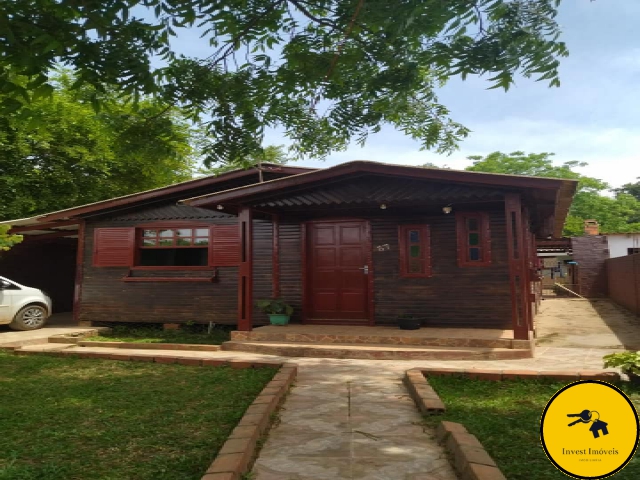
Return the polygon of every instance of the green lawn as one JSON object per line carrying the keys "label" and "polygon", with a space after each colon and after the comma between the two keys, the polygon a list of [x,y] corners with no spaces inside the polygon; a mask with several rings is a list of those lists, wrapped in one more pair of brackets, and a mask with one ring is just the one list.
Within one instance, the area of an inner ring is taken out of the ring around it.
{"label": "green lawn", "polygon": [[230,334],[230,329],[223,327],[214,328],[209,335],[206,325],[184,325],[178,330],[163,330],[161,326],[153,325],[141,327],[135,327],[124,325],[114,326],[111,333],[98,336],[84,338],[83,341],[112,341],[142,343],[172,343],[195,344],[209,344],[218,345],[229,340]]}
{"label": "green lawn", "polygon": [[[567,383],[548,381],[508,381],[498,382],[474,380],[458,377],[429,377],[429,382],[447,406],[447,414],[440,416],[427,416],[424,421],[435,427],[442,419],[462,423],[472,433],[476,435],[509,480],[537,480],[564,479],[569,478],[556,469],[547,458],[540,443],[540,420],[544,407],[552,396]],[[615,475],[615,480],[640,480],[640,460],[637,455],[619,474]],[[638,410],[640,404],[640,388],[624,384],[621,388],[629,395]]]}
{"label": "green lawn", "polygon": [[0,480],[199,480],[247,408],[275,373],[275,369],[233,369],[226,367],[204,367],[35,356],[15,356],[0,351]]}

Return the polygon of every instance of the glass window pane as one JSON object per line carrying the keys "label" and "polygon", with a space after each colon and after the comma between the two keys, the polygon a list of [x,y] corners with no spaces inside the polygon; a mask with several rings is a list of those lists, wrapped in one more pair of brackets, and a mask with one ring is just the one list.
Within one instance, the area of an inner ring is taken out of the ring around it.
{"label": "glass window pane", "polygon": [[476,218],[469,218],[467,221],[468,230],[472,231],[476,231],[479,229],[478,226],[478,219]]}
{"label": "glass window pane", "polygon": [[412,243],[419,243],[420,241],[420,232],[416,230],[413,230],[409,231],[409,242]]}
{"label": "glass window pane", "polygon": [[160,245],[158,246],[173,246],[173,239],[160,239],[158,244]]}
{"label": "glass window pane", "polygon": [[411,246],[410,247],[410,257],[415,258],[419,258],[420,256],[420,250],[421,250],[419,245],[413,245]]}
{"label": "glass window pane", "polygon": [[207,237],[198,237],[197,239],[196,237],[194,244],[197,245],[208,245],[209,243],[209,238]]}
{"label": "glass window pane", "polygon": [[470,233],[469,236],[469,245],[471,245],[476,246],[474,245],[479,245],[479,234],[477,233]]}
{"label": "glass window pane", "polygon": [[480,249],[478,248],[470,248],[469,251],[469,259],[472,261],[476,261],[480,260]]}
{"label": "glass window pane", "polygon": [[173,230],[168,230],[164,229],[166,230],[159,230],[159,236],[162,237],[166,238],[169,237],[173,237],[174,235]]}
{"label": "glass window pane", "polygon": [[190,246],[192,243],[192,239],[191,237],[187,237],[185,238],[177,238],[176,241],[176,245],[179,246]]}
{"label": "glass window pane", "polygon": [[415,258],[411,258],[409,262],[409,267],[408,269],[409,273],[422,273],[422,261],[419,259]]}
{"label": "glass window pane", "polygon": [[192,229],[177,229],[176,231],[175,229],[176,235],[176,236],[183,237],[191,237],[192,235]]}
{"label": "glass window pane", "polygon": [[209,231],[208,229],[204,229],[200,228],[202,229],[195,229],[195,235],[198,236],[204,237],[205,236],[209,237]]}
{"label": "glass window pane", "polygon": [[155,230],[143,230],[143,237],[153,237],[157,236],[157,231]]}
{"label": "glass window pane", "polygon": [[143,239],[142,244],[142,246],[156,246],[156,239]]}

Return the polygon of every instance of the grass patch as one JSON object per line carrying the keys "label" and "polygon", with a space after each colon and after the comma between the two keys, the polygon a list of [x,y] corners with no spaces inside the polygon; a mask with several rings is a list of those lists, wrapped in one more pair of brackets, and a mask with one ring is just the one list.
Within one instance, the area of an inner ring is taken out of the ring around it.
{"label": "grass patch", "polygon": [[163,330],[161,325],[138,326],[118,325],[113,327],[111,333],[84,338],[83,341],[112,341],[138,343],[172,343],[195,344],[206,344],[219,345],[229,340],[230,336],[231,327],[216,327],[208,334],[206,325],[182,325],[179,330]]}
{"label": "grass patch", "polygon": [[196,480],[200,478],[248,407],[274,374],[276,369],[199,368],[186,366],[35,356],[15,356],[0,351],[0,480],[84,480],[89,479],[112,480]]}
{"label": "grass patch", "polygon": [[[470,433],[475,434],[509,480],[537,480],[566,479],[567,477],[553,466],[546,456],[541,445],[539,436],[540,420],[544,407],[552,396],[567,383],[541,380],[536,381],[518,380],[498,382],[475,380],[459,377],[430,377],[429,382],[444,402],[447,408],[446,415],[425,417],[425,422],[434,427],[444,420],[463,423]],[[640,478],[640,460],[637,456],[614,478],[622,480],[635,480]],[[626,384],[620,387],[630,397],[637,409],[640,407],[640,388]]]}

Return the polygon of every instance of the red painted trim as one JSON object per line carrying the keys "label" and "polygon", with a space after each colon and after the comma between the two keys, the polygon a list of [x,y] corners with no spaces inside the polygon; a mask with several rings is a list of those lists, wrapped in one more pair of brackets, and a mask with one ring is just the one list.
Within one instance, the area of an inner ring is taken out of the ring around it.
{"label": "red painted trim", "polygon": [[[258,174],[256,169],[250,169],[225,173],[215,177],[209,177],[192,180],[150,191],[137,193],[122,197],[103,201],[92,204],[55,212],[43,216],[37,221],[48,221],[96,212],[120,206],[132,204],[143,201],[180,193],[185,191],[217,184],[229,180]],[[303,167],[279,166],[274,166],[275,168],[263,171],[282,173],[288,175],[297,175],[303,173],[311,172],[317,170]]]}
{"label": "red painted trim", "polygon": [[123,282],[184,282],[192,282],[212,283],[216,277],[191,278],[159,277],[130,277],[126,276],[122,278]]}
{"label": "red painted trim", "polygon": [[133,266],[130,270],[155,271],[161,270],[172,271],[180,271],[184,270],[193,271],[204,271],[211,270],[213,266]]}
{"label": "red painted trim", "polygon": [[[398,226],[399,257],[400,265],[400,276],[404,278],[426,278],[432,276],[431,257],[431,249],[430,226],[423,224],[403,224]],[[423,273],[409,273],[408,268],[409,248],[408,233],[413,230],[420,231],[420,236],[421,240],[419,244],[423,253],[423,258],[421,258]]]}
{"label": "red painted trim", "polygon": [[272,217],[272,279],[273,287],[272,294],[274,298],[280,298],[281,294],[280,285],[280,260],[279,237],[279,227],[280,225],[279,216],[274,214]]}
{"label": "red painted trim", "polygon": [[[457,247],[458,267],[485,267],[491,265],[491,241],[490,218],[487,212],[456,212],[456,225]],[[479,248],[481,249],[482,257],[482,261],[473,261],[468,259],[468,252],[471,247],[468,243],[468,237],[467,220],[471,218],[477,218],[479,226],[478,232],[480,236]]]}
{"label": "red painted trim", "polygon": [[200,228],[204,229],[209,228],[212,224],[200,223],[195,223],[191,220],[170,220],[172,221],[162,220],[164,221],[159,221],[136,224],[136,228],[150,229],[165,228],[163,229],[180,228]]}
{"label": "red painted trim", "polygon": [[239,283],[238,288],[238,330],[244,331],[248,331],[252,330],[253,290],[253,225],[252,212],[250,208],[244,206],[240,208],[238,215],[238,227],[240,230],[241,252],[241,257],[239,267],[238,279]]}
{"label": "red painted trim", "polygon": [[301,318],[301,323],[304,324],[308,323],[308,314],[310,311],[310,297],[307,292],[309,287],[308,270],[308,262],[309,250],[307,242],[309,241],[308,228],[310,222],[304,222],[300,224],[301,232],[301,265],[302,287],[302,296],[301,303],[302,307]]}
{"label": "red painted trim", "polygon": [[78,239],[76,259],[75,283],[73,305],[73,320],[77,323],[80,317],[81,300],[83,280],[84,264],[85,235],[86,227],[84,219],[79,221],[78,228]]}
{"label": "red painted trim", "polygon": [[[507,242],[510,282],[512,322],[515,339],[529,340],[529,329],[525,304],[528,300],[528,295],[526,292],[526,278],[523,267],[527,254],[523,251],[522,232],[521,201],[519,194],[505,194],[505,212],[507,235]],[[516,278],[520,279],[519,284]]]}
{"label": "red painted trim", "polygon": [[295,187],[325,180],[331,180],[338,176],[354,175],[365,173],[396,176],[412,178],[484,185],[508,186],[526,188],[554,189],[558,190],[566,184],[573,185],[575,190],[576,181],[531,177],[524,177],[474,172],[458,171],[443,169],[427,169],[423,168],[391,165],[362,161],[355,161],[322,170],[305,173],[291,177],[269,181],[184,200],[181,202],[193,206],[201,206],[236,201],[242,199],[243,202],[249,202],[251,197],[291,187]]}
{"label": "red painted trim", "polygon": [[367,240],[369,248],[366,251],[366,256],[368,268],[368,298],[369,306],[368,311],[369,322],[370,327],[375,325],[375,308],[374,285],[375,277],[374,279],[373,249],[372,234],[370,221],[367,220],[365,224],[365,236]]}

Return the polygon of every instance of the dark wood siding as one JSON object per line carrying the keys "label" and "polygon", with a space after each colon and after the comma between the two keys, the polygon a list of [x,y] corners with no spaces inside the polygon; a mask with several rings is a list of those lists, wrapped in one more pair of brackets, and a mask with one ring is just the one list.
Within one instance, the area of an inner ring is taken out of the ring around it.
{"label": "dark wood siding", "polygon": [[[376,324],[381,325],[395,324],[397,315],[404,313],[413,314],[425,318],[425,325],[443,327],[511,328],[511,308],[509,288],[509,272],[507,263],[504,212],[491,213],[491,230],[492,262],[490,266],[474,268],[458,268],[456,245],[456,221],[453,215],[428,218],[422,220],[431,226],[431,260],[432,278],[401,278],[398,257],[398,220],[372,220],[374,285],[376,310]],[[389,244],[390,250],[377,251],[375,246]],[[415,219],[407,219],[406,223],[420,223]]]}
{"label": "dark wood siding", "polygon": [[[152,212],[141,209],[128,216],[87,220],[84,265],[84,276],[79,321],[162,323],[182,323],[186,322],[232,324],[237,324],[237,288],[238,266],[217,267],[214,282],[124,282],[123,278],[130,270],[126,267],[94,267],[92,257],[95,228],[111,228],[132,227],[155,220],[193,220],[199,224],[222,225],[237,225],[237,217],[220,212],[167,205],[165,213],[161,211],[163,207],[153,206]],[[271,223],[255,219],[255,267],[254,298],[270,297],[272,288],[271,275]],[[210,272],[182,270],[148,270],[137,272],[135,276],[151,277],[156,276],[181,278],[210,276]],[[256,313],[256,323],[267,323],[262,314]]]}
{"label": "dark wood siding", "polygon": [[298,222],[282,219],[280,225],[280,233],[279,237],[280,245],[280,279],[281,295],[283,299],[293,306],[294,310],[293,321],[298,323],[301,319],[302,307],[302,225]]}
{"label": "dark wood siding", "polygon": [[[404,313],[413,314],[426,318],[425,325],[497,328],[511,328],[509,278],[506,249],[506,232],[503,212],[494,212],[490,219],[492,254],[492,265],[475,268],[462,268],[457,265],[456,224],[454,215],[424,218],[419,221],[415,217],[404,220],[372,220],[373,255],[374,273],[375,320],[378,325],[395,324],[397,316]],[[422,223],[430,224],[431,234],[431,254],[432,276],[428,278],[401,278],[398,257],[398,223]],[[388,244],[391,249],[377,252],[376,246]]]}
{"label": "dark wood siding", "polygon": [[[490,212],[491,247],[492,251],[491,266],[472,268],[457,267],[456,216],[414,217],[370,220],[372,233],[375,312],[375,323],[379,325],[394,325],[398,315],[404,313],[414,314],[426,318],[425,325],[458,327],[511,328],[511,311],[504,211]],[[282,297],[295,308],[294,321],[299,321],[302,308],[302,224],[282,218],[280,229],[280,260]],[[400,271],[398,228],[399,224],[430,224],[432,277],[428,278],[401,278]],[[378,251],[376,246],[389,245],[390,249]]]}

